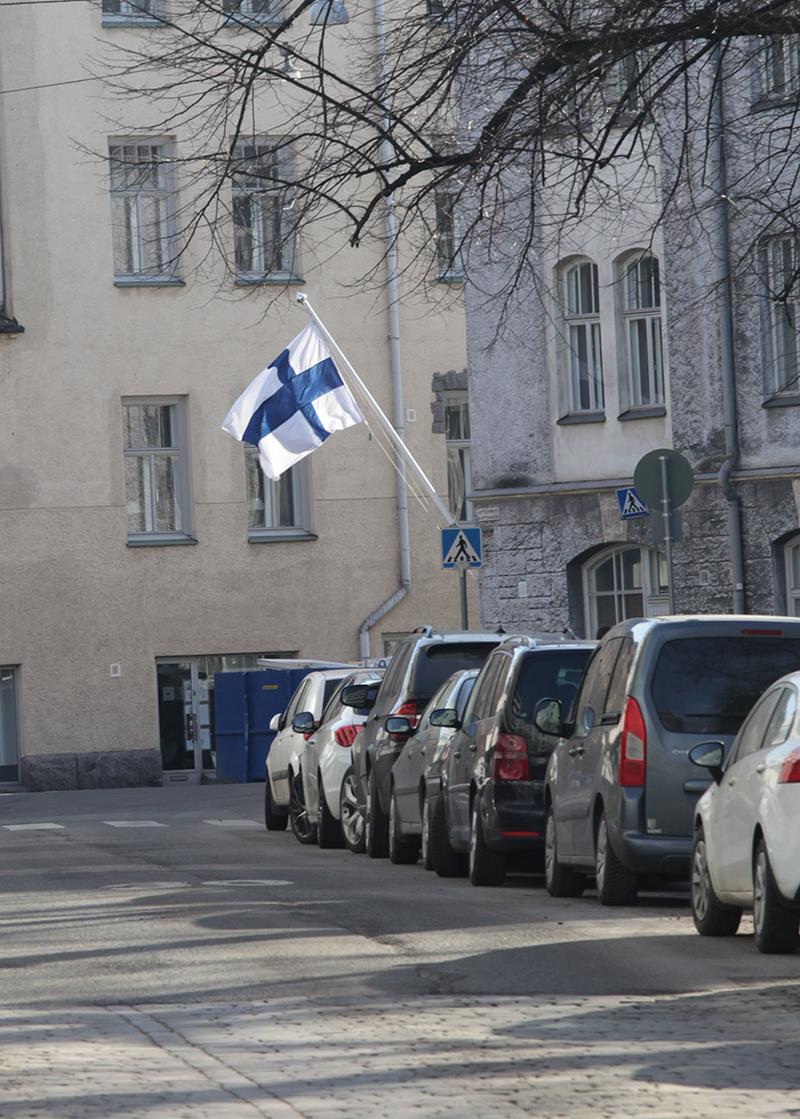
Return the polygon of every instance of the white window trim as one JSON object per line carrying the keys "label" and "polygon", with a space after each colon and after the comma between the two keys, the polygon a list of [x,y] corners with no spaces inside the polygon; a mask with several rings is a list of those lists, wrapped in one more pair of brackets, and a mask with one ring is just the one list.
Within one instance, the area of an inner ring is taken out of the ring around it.
{"label": "white window trim", "polygon": [[627,591],[623,589],[599,593],[591,590],[590,581],[596,569],[613,557],[629,551],[638,550],[641,556],[643,616],[649,617],[669,613],[669,588],[662,589],[656,585],[655,568],[661,554],[655,549],[633,543],[627,543],[605,547],[584,563],[581,570],[584,605],[584,617],[588,632],[587,637],[593,640],[597,632],[598,624],[596,604],[597,597],[609,598],[622,596],[626,593],[640,593],[635,591]]}
{"label": "white window trim", "polygon": [[448,477],[448,505],[450,498],[450,451],[466,451],[465,459],[466,463],[464,472],[465,508],[466,518],[457,523],[471,524],[474,520],[474,510],[472,502],[466,499],[466,495],[470,492],[472,487],[471,460],[472,441],[471,436],[471,421],[470,425],[470,439],[449,439],[447,433],[447,423],[446,412],[448,405],[466,405],[468,415],[469,403],[468,391],[462,390],[442,390],[441,397],[445,412],[445,442],[447,458],[446,465]]}
{"label": "white window trim", "polygon": [[[604,373],[605,363],[602,315],[603,303],[597,262],[585,255],[564,260],[558,267],[557,282],[562,345],[559,364],[563,382],[568,415],[601,415],[605,408],[605,396]],[[572,330],[585,330],[593,354],[596,358],[596,339],[599,332],[599,384],[596,374],[596,364],[592,363],[595,374],[589,382],[590,398],[588,408],[582,405],[580,399],[580,377],[576,375],[577,355],[571,343]],[[597,311],[590,313],[569,311],[569,286],[571,273],[587,265],[593,266],[597,282]]]}
{"label": "white window trim", "polygon": [[[439,279],[444,282],[463,282],[465,277],[461,247],[462,234],[459,220],[457,191],[442,189],[435,192],[436,232],[436,245],[437,263]],[[451,229],[447,235],[443,228],[443,219],[446,213],[449,218]],[[446,235],[451,239],[452,253],[443,252]]]}
{"label": "white window trim", "polygon": [[[176,490],[176,496],[181,514],[181,529],[165,532],[161,531],[127,532],[127,543],[132,546],[186,543],[196,543],[192,533],[192,513],[188,440],[188,399],[184,396],[126,396],[121,399],[121,419],[126,405],[149,405],[163,407],[169,406],[173,408],[173,442],[170,449],[175,449],[178,463]],[[127,457],[141,457],[154,453],[155,449],[139,451],[125,449],[123,440],[123,490],[127,515],[127,493],[124,464]]]}
{"label": "white window trim", "polygon": [[[785,34],[787,35],[766,36],[757,42],[757,71],[759,99],[765,103],[780,104],[785,103],[793,105],[800,90],[800,35]],[[774,85],[772,75],[772,59],[773,43],[780,40],[784,60],[783,64],[785,72],[788,71],[788,82],[779,89]]]}
{"label": "white window trim", "polygon": [[101,20],[102,26],[110,27],[151,26],[160,26],[165,13],[164,0],[150,0],[151,11],[143,11],[143,0],[121,0],[121,6],[127,9],[118,13],[101,10]]}
{"label": "white window trim", "polygon": [[223,0],[223,10],[226,24],[239,24],[243,26],[279,26],[286,16],[286,0],[273,0],[268,11],[264,12],[253,11],[252,0],[241,0],[241,4],[228,3],[227,0]]}
{"label": "white window trim", "polygon": [[800,240],[789,233],[770,238],[764,243],[762,264],[766,297],[766,308],[764,330],[764,347],[766,352],[764,389],[767,400],[784,396],[797,397],[800,393],[800,280],[787,300],[794,310],[795,353],[794,366],[788,378],[778,379],[778,356],[779,348],[777,315],[785,313],[784,306],[776,303],[772,294],[777,289],[774,283],[773,252],[776,246],[789,242],[793,246],[794,266],[800,268]]}
{"label": "white window trim", "polygon": [[[178,274],[178,250],[175,226],[175,194],[176,186],[171,162],[165,168],[166,185],[157,189],[141,190],[114,187],[111,175],[111,151],[113,147],[144,145],[163,149],[168,161],[173,158],[174,142],[168,137],[115,137],[108,138],[109,166],[109,194],[112,207],[112,252],[116,252],[116,239],[120,234],[116,232],[113,222],[114,216],[113,201],[115,197],[158,197],[164,200],[165,210],[161,235],[164,245],[166,264],[165,269],[159,272],[147,271],[114,272],[115,286],[156,285],[184,285]],[[138,239],[131,245],[133,257],[142,253],[142,245]]]}
{"label": "white window trim", "polygon": [[[664,316],[662,271],[660,258],[655,254],[646,250],[631,250],[617,257],[614,263],[615,276],[617,324],[617,347],[624,360],[625,376],[620,385],[620,404],[623,414],[666,408],[666,366],[664,340]],[[651,308],[628,308],[628,272],[645,259],[653,259],[658,266],[659,306]],[[650,356],[650,381],[652,398],[649,402],[640,399],[639,385],[635,383],[629,323],[642,319],[648,323],[648,348]],[[658,324],[657,331],[658,339],[657,346],[651,336],[651,330],[654,323]]]}
{"label": "white window trim", "polygon": [[800,555],[800,536],[794,536],[785,544],[783,550],[784,578],[786,601],[786,614],[795,617],[800,617],[800,582],[797,586],[793,586],[793,574],[792,555],[795,551]]}

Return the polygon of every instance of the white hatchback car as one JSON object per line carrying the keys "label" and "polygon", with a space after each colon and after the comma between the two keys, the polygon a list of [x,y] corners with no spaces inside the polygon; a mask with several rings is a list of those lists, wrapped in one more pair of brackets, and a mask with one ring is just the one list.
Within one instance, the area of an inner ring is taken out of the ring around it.
{"label": "white hatchback car", "polygon": [[736,933],[743,909],[752,909],[756,946],[764,953],[788,953],[794,951],[800,938],[800,728],[798,724],[798,698],[800,694],[800,671],[782,677],[763,694],[746,718],[726,758],[722,742],[702,742],[688,752],[692,762],[709,770],[715,781],[697,802],[691,870],[691,899],[695,926],[702,936],[730,936]]}
{"label": "white hatchback car", "polygon": [[381,681],[383,671],[366,669],[354,673],[343,681],[323,712],[319,728],[307,739],[301,762],[306,806],[310,822],[316,825],[318,846],[322,848],[340,847],[344,845],[340,820],[340,797],[343,778],[352,764],[351,747],[356,735],[369,714],[370,707],[359,709],[343,704],[341,697],[341,688],[351,684],[374,685],[373,700]]}
{"label": "white hatchback car", "polygon": [[[296,838],[302,843],[316,842],[316,828],[310,821],[306,810],[302,778],[301,760],[308,735],[318,726],[323,710],[343,680],[353,673],[353,665],[309,672],[296,688],[285,711],[271,720],[270,727],[276,734],[267,755],[265,778],[265,822],[267,830],[284,830],[288,821]],[[295,726],[298,716],[305,716],[308,727],[307,732]]]}

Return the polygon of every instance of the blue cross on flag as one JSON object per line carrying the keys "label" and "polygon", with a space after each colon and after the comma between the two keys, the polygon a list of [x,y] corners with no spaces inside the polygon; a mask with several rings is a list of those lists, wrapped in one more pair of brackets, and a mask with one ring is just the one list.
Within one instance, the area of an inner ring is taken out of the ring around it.
{"label": "blue cross on flag", "polygon": [[338,370],[319,331],[313,323],[309,323],[289,344],[274,361],[257,376],[239,397],[223,421],[222,428],[238,440],[258,446],[261,469],[268,478],[276,480],[289,468],[319,447],[334,432],[363,422],[364,418]]}

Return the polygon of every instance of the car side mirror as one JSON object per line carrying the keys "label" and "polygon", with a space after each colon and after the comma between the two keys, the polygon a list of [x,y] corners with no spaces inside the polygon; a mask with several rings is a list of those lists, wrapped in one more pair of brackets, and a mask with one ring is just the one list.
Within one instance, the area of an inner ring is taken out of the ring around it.
{"label": "car side mirror", "polygon": [[458,729],[462,724],[456,709],[448,708],[439,708],[432,711],[429,721],[429,725],[451,729]]}
{"label": "car side mirror", "polygon": [[696,745],[689,751],[688,757],[691,762],[699,767],[708,769],[715,782],[719,784],[723,775],[722,767],[725,756],[725,745],[719,741],[707,741]]}
{"label": "car side mirror", "polygon": [[560,736],[562,729],[562,709],[560,700],[550,697],[545,697],[537,702],[534,709],[533,723],[536,728],[544,734],[552,736]]}
{"label": "car side mirror", "polygon": [[364,711],[370,710],[375,704],[379,685],[371,684],[352,684],[343,688],[340,696],[342,704]]}
{"label": "car side mirror", "polygon": [[414,729],[411,724],[409,719],[403,716],[398,716],[394,715],[387,718],[384,725],[390,740],[396,743],[404,743],[414,733]]}
{"label": "car side mirror", "polygon": [[282,713],[279,712],[273,715],[269,723],[269,730],[273,732],[278,732],[281,728]]}
{"label": "car side mirror", "polygon": [[296,714],[292,721],[292,729],[295,733],[307,735],[311,734],[317,729],[319,725],[312,712],[308,711],[304,711]]}

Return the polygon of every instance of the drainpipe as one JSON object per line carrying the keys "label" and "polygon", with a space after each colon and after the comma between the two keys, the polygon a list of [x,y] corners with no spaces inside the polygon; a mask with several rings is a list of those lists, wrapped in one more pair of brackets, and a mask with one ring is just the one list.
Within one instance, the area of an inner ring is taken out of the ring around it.
{"label": "drainpipe", "polygon": [[723,413],[726,456],[718,475],[719,485],[728,504],[728,532],[734,593],[733,597],[734,613],[746,613],[745,584],[741,503],[731,481],[731,474],[738,465],[740,451],[737,413],[734,332],[730,269],[729,221],[724,133],[723,79],[720,47],[717,43],[712,51],[716,81],[712,97],[713,127],[712,153],[716,176],[715,251],[715,283],[719,294]]}
{"label": "drainpipe", "polygon": [[[405,416],[403,392],[400,332],[397,238],[397,224],[393,195],[387,195],[385,202],[384,229],[385,233],[387,278],[386,282],[389,329],[389,352],[392,393],[392,423],[401,439],[405,439]],[[371,612],[359,629],[360,656],[363,660],[370,656],[370,633],[372,628],[409,593],[411,581],[410,542],[408,511],[408,493],[405,462],[395,455],[399,545],[400,585],[395,592]],[[384,96],[388,77],[386,51],[386,37],[384,0],[375,0],[375,21],[381,89]],[[383,161],[388,162],[391,156],[391,145],[384,138],[381,149]],[[388,114],[384,118],[384,124],[388,126]]]}

